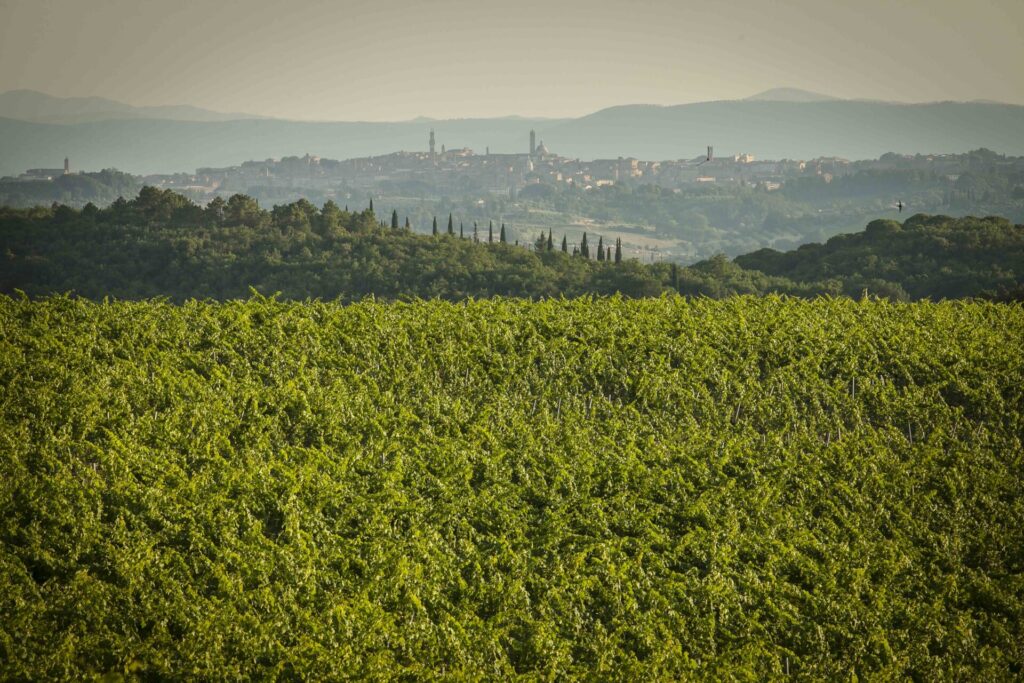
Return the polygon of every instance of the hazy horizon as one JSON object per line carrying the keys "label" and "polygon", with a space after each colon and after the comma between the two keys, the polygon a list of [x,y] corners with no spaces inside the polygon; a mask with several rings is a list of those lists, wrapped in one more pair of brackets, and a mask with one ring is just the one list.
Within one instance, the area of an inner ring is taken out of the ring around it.
{"label": "hazy horizon", "polygon": [[61,97],[101,97],[139,106],[189,105],[217,111],[298,120],[337,121],[393,121],[505,117],[568,118],[623,104],[671,105],[743,98],[774,88],[798,88],[839,98],[913,102],[989,100],[1024,105],[1024,2],[911,2],[895,6],[872,0],[850,7],[825,6],[804,0],[769,6],[752,0],[696,7],[659,0],[627,4],[568,2],[550,6],[532,0],[515,5],[449,0],[419,4],[393,1],[334,3],[306,0],[283,7],[265,0],[222,5],[107,2],[101,4],[52,0],[33,2],[0,0],[0,91],[30,89]]}
{"label": "hazy horizon", "polygon": [[[213,114],[232,115],[301,123],[414,123],[418,121],[437,122],[468,120],[498,120],[503,119],[531,121],[550,121],[554,122],[579,118],[607,109],[632,106],[668,108],[693,104],[704,104],[718,102],[758,101],[758,96],[768,92],[794,90],[824,97],[821,101],[870,102],[899,105],[923,105],[947,102],[976,103],[1017,106],[1024,105],[1005,101],[980,98],[973,100],[934,100],[928,101],[884,100],[872,98],[844,98],[832,97],[828,94],[783,86],[777,86],[744,97],[730,98],[718,98],[674,103],[622,102],[608,105],[600,109],[565,117],[524,115],[514,112],[489,116],[463,116],[442,118],[418,114],[405,118],[383,119],[351,119],[347,120],[320,118],[300,118],[278,117],[259,112],[225,111],[199,107],[190,102],[179,102],[154,105],[128,102],[99,94],[93,95],[62,95],[31,88],[20,88],[0,91],[0,95],[21,92],[34,93],[61,100],[105,100],[142,109],[157,108],[193,107]],[[775,100],[770,99],[761,101],[791,101],[783,99]],[[794,104],[801,101],[793,99]]]}

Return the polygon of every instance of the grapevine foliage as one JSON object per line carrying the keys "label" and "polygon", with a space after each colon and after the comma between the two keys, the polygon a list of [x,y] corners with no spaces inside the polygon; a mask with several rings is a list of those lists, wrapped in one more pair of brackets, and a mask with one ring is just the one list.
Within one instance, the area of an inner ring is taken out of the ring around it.
{"label": "grapevine foliage", "polygon": [[58,298],[0,298],[0,678],[34,680],[112,675],[130,678],[263,679],[566,677],[766,680],[790,673],[805,679],[893,678],[1001,680],[1021,676],[1024,611],[1024,468],[1024,308],[998,304],[732,298],[717,302],[676,298],[330,304],[274,301],[94,303]]}

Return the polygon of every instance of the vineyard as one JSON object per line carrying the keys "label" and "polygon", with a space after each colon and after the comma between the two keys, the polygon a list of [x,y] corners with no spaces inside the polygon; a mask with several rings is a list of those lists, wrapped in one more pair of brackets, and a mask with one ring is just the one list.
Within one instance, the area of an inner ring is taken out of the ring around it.
{"label": "vineyard", "polygon": [[286,303],[260,297],[228,302],[91,302],[70,298],[0,298],[0,679],[286,679],[561,678],[761,680],[1006,680],[1022,677],[1024,656],[1024,307],[976,302],[897,304],[876,300],[735,297],[719,301],[667,297],[642,299],[601,298],[390,303]]}

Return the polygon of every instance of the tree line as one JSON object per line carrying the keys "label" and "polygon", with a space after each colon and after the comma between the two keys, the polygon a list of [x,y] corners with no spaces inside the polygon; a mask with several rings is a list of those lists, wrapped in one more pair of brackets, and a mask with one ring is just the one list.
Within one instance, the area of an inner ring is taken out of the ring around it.
{"label": "tree line", "polygon": [[588,234],[575,246],[563,235],[559,245],[550,229],[529,243],[509,243],[505,224],[472,224],[470,230],[450,214],[443,234],[435,218],[432,235],[415,234],[393,209],[389,221],[380,219],[372,206],[356,211],[328,201],[321,208],[304,199],[264,210],[254,198],[239,194],[201,206],[171,191],[146,187],[132,200],[118,199],[104,210],[90,204],[79,210],[62,205],[26,209],[0,208],[0,292],[24,291],[33,297],[68,291],[84,297],[137,299],[150,297],[227,299],[248,297],[252,288],[292,299],[319,298],[349,301],[371,296],[393,299],[438,297],[453,300],[494,296],[535,298],[611,294],[644,297],[673,292],[694,296],[779,293],[802,296],[874,294],[896,300],[979,296],[1018,299],[1024,268],[1024,238],[1021,227],[999,218],[965,219],[914,216],[903,224],[877,220],[862,233],[834,238],[824,245],[806,245],[788,254],[764,249],[731,261],[720,255],[685,268],[675,263],[644,264],[623,257],[621,241],[606,245],[601,235],[593,247]]}

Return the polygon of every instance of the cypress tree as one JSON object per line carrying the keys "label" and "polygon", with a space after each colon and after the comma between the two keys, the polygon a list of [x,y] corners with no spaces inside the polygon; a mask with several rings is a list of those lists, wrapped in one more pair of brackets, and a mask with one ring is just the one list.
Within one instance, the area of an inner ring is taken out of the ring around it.
{"label": "cypress tree", "polygon": [[552,232],[549,227],[549,232],[547,238],[546,246],[546,250],[549,252],[553,251],[553,247]]}
{"label": "cypress tree", "polygon": [[447,230],[449,235],[454,235],[453,222],[453,218],[451,212],[449,215]]}
{"label": "cypress tree", "polygon": [[676,262],[672,262],[671,267],[671,280],[673,288],[678,292],[679,287],[678,270]]}
{"label": "cypress tree", "polygon": [[370,197],[369,204],[369,210],[372,214],[374,211],[373,201]]}
{"label": "cypress tree", "polygon": [[432,234],[435,236],[439,235],[438,234],[438,228],[437,223],[436,216],[433,217],[432,230]]}
{"label": "cypress tree", "polygon": [[405,226],[404,226],[406,230],[410,230],[410,222],[408,216],[406,216],[405,221]]}
{"label": "cypress tree", "polygon": [[490,221],[489,226],[488,244],[489,243],[493,243],[493,221]]}
{"label": "cypress tree", "polygon": [[479,241],[478,230],[478,226],[477,222],[474,222],[473,233],[473,239],[474,243],[478,243]]}
{"label": "cypress tree", "polygon": [[398,219],[397,210],[393,210],[391,221],[391,225],[392,229],[399,229],[399,224]]}
{"label": "cypress tree", "polygon": [[563,235],[563,239],[561,248],[561,252],[568,253],[567,235]]}
{"label": "cypress tree", "polygon": [[460,220],[460,231],[459,235],[460,239],[464,239],[464,235],[463,224]]}
{"label": "cypress tree", "polygon": [[503,223],[501,224],[500,235],[500,242],[502,243],[506,243],[506,237],[505,224]]}
{"label": "cypress tree", "polygon": [[621,238],[617,238],[616,243],[615,251],[615,255],[614,259],[616,264],[621,263],[622,257]]}
{"label": "cypress tree", "polygon": [[580,248],[580,253],[584,258],[589,259],[590,255],[589,246],[587,240],[587,235],[588,234],[584,233],[581,241]]}
{"label": "cypress tree", "polygon": [[597,253],[597,260],[602,262],[605,260],[605,256],[603,244],[603,236],[599,236],[599,241]]}

